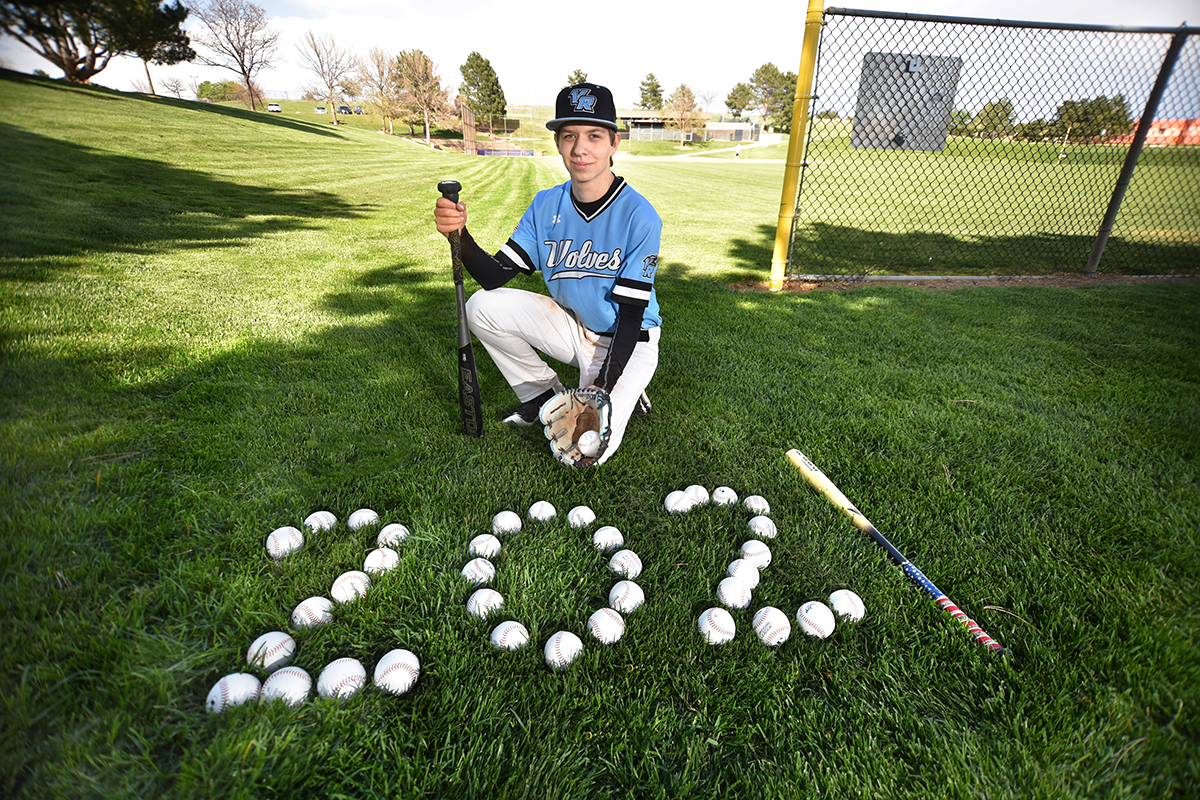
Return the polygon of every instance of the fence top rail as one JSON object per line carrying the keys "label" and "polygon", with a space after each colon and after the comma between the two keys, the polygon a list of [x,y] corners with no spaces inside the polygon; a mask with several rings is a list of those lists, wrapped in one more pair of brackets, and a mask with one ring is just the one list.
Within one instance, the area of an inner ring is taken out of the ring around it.
{"label": "fence top rail", "polygon": [[831,7],[824,10],[826,15],[861,17],[983,26],[1094,32],[1107,32],[1145,34],[1171,34],[1200,35],[1200,27],[1188,27],[1186,23],[1174,28],[1164,27],[1132,27],[1021,21],[917,14],[902,12],[892,12]]}

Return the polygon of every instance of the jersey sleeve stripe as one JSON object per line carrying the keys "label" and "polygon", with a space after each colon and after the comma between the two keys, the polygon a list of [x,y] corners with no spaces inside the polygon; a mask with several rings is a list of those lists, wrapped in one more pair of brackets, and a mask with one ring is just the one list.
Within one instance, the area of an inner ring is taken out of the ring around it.
{"label": "jersey sleeve stripe", "polygon": [[612,292],[613,299],[619,302],[624,302],[643,307],[649,304],[653,287],[651,283],[636,281],[623,278],[617,280]]}
{"label": "jersey sleeve stripe", "polygon": [[501,248],[497,254],[497,258],[526,274],[532,274],[535,270],[534,264],[522,247],[510,238]]}

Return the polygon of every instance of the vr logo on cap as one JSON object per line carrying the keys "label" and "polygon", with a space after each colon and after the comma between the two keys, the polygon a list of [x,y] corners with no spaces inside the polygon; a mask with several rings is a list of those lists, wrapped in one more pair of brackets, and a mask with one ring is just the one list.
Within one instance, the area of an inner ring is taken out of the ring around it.
{"label": "vr logo on cap", "polygon": [[590,89],[580,87],[572,89],[570,98],[572,106],[576,111],[589,114],[595,112],[596,98],[590,94]]}

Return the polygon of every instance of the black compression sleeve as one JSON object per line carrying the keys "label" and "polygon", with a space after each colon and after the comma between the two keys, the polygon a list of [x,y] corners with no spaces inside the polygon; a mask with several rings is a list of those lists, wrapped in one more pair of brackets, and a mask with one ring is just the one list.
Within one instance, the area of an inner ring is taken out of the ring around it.
{"label": "black compression sleeve", "polygon": [[463,262],[465,268],[484,290],[488,290],[497,288],[504,285],[516,275],[516,271],[509,268],[500,261],[480,248],[464,227],[461,232],[460,237]]}
{"label": "black compression sleeve", "polygon": [[615,387],[639,339],[643,317],[644,307],[621,303],[618,307],[617,323],[606,358],[597,376],[596,385],[609,392]]}

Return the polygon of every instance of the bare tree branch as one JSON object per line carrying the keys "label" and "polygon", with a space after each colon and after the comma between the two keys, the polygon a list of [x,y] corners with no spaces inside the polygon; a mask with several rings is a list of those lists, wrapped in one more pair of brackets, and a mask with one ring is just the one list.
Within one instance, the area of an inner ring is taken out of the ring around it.
{"label": "bare tree branch", "polygon": [[204,27],[193,32],[193,40],[209,51],[210,55],[200,54],[200,61],[206,65],[230,70],[240,76],[246,89],[250,108],[255,110],[261,98],[257,97],[254,76],[263,69],[272,65],[277,49],[279,32],[270,30],[268,20],[263,9],[245,0],[209,0],[191,10],[202,22]]}

